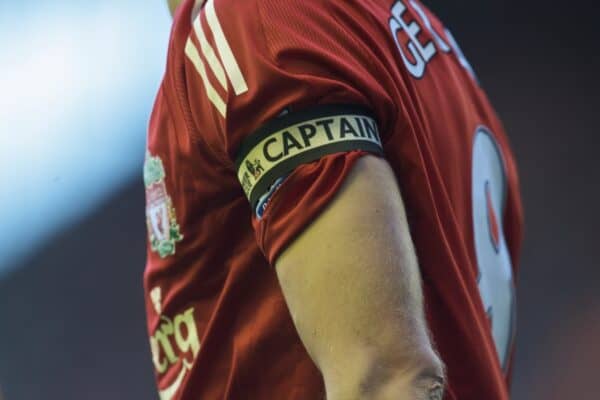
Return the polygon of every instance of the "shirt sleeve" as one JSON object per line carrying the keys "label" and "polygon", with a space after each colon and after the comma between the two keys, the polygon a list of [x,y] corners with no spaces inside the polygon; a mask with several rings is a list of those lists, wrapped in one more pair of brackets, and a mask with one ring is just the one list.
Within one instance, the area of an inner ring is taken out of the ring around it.
{"label": "shirt sleeve", "polygon": [[272,264],[289,243],[327,206],[358,159],[367,154],[383,155],[384,132],[392,123],[390,116],[393,105],[378,79],[373,55],[364,41],[346,26],[337,20],[329,2],[293,0],[258,0],[252,1],[208,0],[193,26],[186,45],[186,75],[194,122],[200,129],[204,140],[236,175],[252,209],[253,221],[258,245]]}

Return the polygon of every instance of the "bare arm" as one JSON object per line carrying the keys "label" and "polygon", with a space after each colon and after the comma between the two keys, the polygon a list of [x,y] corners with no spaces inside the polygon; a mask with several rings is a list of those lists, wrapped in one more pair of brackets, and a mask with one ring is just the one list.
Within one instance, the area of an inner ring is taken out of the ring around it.
{"label": "bare arm", "polygon": [[359,160],[336,197],[320,217],[295,240],[277,260],[276,269],[284,294],[296,327],[307,350],[323,375],[329,400],[437,400],[443,397],[443,374],[442,367],[428,336],[424,315],[419,269],[409,232],[402,200],[393,174],[386,161],[369,155]]}

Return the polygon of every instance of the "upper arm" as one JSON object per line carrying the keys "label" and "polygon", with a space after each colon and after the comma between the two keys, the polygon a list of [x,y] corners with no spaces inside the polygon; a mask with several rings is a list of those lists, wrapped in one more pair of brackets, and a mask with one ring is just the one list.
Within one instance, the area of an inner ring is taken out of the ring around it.
{"label": "upper arm", "polygon": [[345,383],[379,387],[383,376],[400,371],[420,374],[419,366],[435,364],[423,316],[419,273],[400,194],[393,174],[384,159],[365,155],[370,153],[382,154],[382,144],[393,120],[399,117],[397,107],[389,103],[386,89],[376,77],[380,75],[366,59],[365,48],[344,31],[345,27],[321,9],[321,2],[262,1],[268,21],[256,21],[256,5],[251,2],[236,2],[236,7],[226,8],[228,1],[216,2],[209,0],[194,27],[187,44],[186,82],[194,120],[204,143],[212,148],[228,165],[235,165],[235,172],[252,206],[252,219],[258,245],[270,262],[274,263],[291,313],[305,346],[323,373],[328,390],[343,378]]}
{"label": "upper arm", "polygon": [[434,358],[424,319],[419,269],[410,236],[403,203],[393,173],[385,160],[367,155],[357,162],[329,206],[287,248],[276,261],[277,272],[284,295],[299,334],[308,351],[324,375],[326,383],[334,386],[345,385],[344,380],[377,385],[369,379],[381,379],[381,372],[395,374],[399,369],[416,374],[422,373],[421,366],[430,365]]}

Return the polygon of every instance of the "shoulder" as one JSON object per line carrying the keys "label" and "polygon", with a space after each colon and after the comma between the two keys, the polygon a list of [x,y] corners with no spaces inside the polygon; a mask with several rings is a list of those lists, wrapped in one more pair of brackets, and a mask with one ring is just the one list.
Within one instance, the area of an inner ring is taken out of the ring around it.
{"label": "shoulder", "polygon": [[[203,14],[209,21],[217,18],[228,34],[246,36],[246,39],[252,39],[246,35],[260,35],[260,39],[268,42],[270,46],[279,39],[302,34],[306,39],[315,38],[315,34],[330,26],[334,20],[329,2],[324,0],[314,0],[310,1],[294,0],[204,0],[198,12]],[[245,45],[250,44],[248,40]]]}
{"label": "shoulder", "polygon": [[[260,23],[261,14],[259,8],[261,0],[247,0],[243,1],[237,0],[197,0],[192,13],[192,20],[202,14],[208,18],[217,17],[223,25],[231,26],[233,28],[237,27],[241,29],[248,26],[252,26]],[[239,26],[240,21],[245,23]]]}
{"label": "shoulder", "polygon": [[263,33],[262,14],[259,9],[260,0],[201,0],[201,8],[192,12],[193,27],[191,35],[204,35],[209,43],[213,44],[217,47],[226,43],[232,50],[236,56],[243,57],[244,53],[256,54],[264,44]]}

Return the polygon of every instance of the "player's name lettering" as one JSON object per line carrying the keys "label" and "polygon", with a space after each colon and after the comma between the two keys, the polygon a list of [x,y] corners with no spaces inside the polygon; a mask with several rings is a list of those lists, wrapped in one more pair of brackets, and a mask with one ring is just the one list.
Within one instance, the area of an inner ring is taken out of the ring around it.
{"label": "player's name lettering", "polygon": [[272,186],[276,180],[286,175],[298,166],[318,159],[326,155],[344,151],[359,150],[382,153],[382,146],[376,122],[365,110],[355,106],[320,106],[322,107],[299,113],[286,115],[276,119],[259,130],[244,143],[236,162],[238,178],[252,206],[256,207],[257,202]]}
{"label": "player's name lettering", "polygon": [[[389,27],[404,65],[412,76],[420,80],[425,74],[427,65],[437,53],[438,49],[444,53],[449,53],[453,51],[462,67],[466,69],[473,78],[477,80],[473,70],[458,44],[448,29],[444,28],[442,33],[437,32],[434,28],[430,18],[422,7],[414,0],[397,0],[390,9]],[[423,30],[428,31],[433,40],[427,40],[421,34]],[[409,12],[408,3],[418,18],[412,18]]]}

